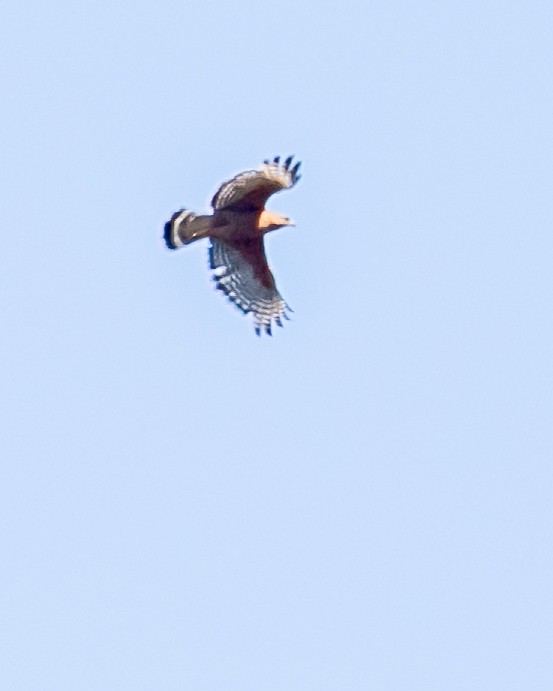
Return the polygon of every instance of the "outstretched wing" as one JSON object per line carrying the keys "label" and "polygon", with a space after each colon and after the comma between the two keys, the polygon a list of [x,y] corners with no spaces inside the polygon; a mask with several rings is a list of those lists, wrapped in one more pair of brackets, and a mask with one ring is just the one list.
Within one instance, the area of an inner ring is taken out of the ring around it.
{"label": "outstretched wing", "polygon": [[210,267],[214,272],[213,278],[220,290],[244,313],[252,313],[256,335],[263,330],[270,335],[273,320],[278,326],[282,326],[282,319],[289,319],[287,313],[292,311],[278,292],[273,276],[267,263],[263,242],[263,238],[258,238],[231,242],[212,239],[209,254]]}
{"label": "outstretched wing", "polygon": [[292,167],[293,156],[288,157],[281,165],[278,155],[270,162],[266,160],[259,170],[254,170],[243,172],[227,182],[223,183],[213,198],[211,203],[214,210],[229,209],[244,211],[261,211],[269,197],[274,193],[284,189],[293,187],[301,177],[298,173],[300,162],[298,162]]}

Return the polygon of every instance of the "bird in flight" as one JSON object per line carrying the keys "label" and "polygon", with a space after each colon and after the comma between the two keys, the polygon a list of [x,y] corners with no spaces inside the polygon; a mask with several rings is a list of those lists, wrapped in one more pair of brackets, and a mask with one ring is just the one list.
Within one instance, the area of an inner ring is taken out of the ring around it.
{"label": "bird in flight", "polygon": [[265,204],[273,193],[293,187],[301,177],[298,173],[300,162],[293,163],[293,156],[288,157],[282,163],[279,156],[270,161],[266,159],[259,170],[249,170],[241,173],[221,185],[211,201],[213,215],[200,215],[185,209],[178,210],[165,225],[164,238],[168,248],[174,250],[203,238],[210,238],[209,262],[216,285],[243,313],[252,315],[256,334],[260,335],[263,330],[270,335],[273,322],[282,327],[282,319],[289,319],[288,312],[292,311],[277,290],[275,280],[267,262],[264,245],[264,235],[279,228],[294,225],[290,218],[266,209]]}

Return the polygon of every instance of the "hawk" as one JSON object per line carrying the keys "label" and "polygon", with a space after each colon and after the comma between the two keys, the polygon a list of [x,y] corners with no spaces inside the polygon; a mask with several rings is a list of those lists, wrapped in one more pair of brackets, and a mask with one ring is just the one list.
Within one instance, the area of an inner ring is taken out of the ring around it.
{"label": "hawk", "polygon": [[279,293],[272,273],[268,265],[264,247],[264,234],[280,228],[294,225],[290,218],[265,209],[265,203],[272,194],[294,186],[301,177],[298,173],[300,162],[293,163],[293,155],[281,162],[278,155],[271,161],[266,160],[259,170],[249,170],[241,173],[221,185],[211,201],[213,215],[200,215],[186,209],[178,210],[165,225],[164,238],[168,248],[174,250],[203,238],[210,238],[209,263],[216,285],[244,314],[252,313],[256,335],[260,335],[263,330],[270,335],[273,322],[282,327],[282,319],[289,319],[288,312],[292,311]]}

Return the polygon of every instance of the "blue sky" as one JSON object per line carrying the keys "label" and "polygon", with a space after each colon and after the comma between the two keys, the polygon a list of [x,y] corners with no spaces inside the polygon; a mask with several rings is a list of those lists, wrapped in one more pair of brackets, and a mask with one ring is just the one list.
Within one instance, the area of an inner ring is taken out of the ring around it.
{"label": "blue sky", "polygon": [[[550,2],[348,2],[344,3],[24,2],[5,1],[0,16],[2,270],[0,292],[3,323],[0,455],[0,687],[14,691],[182,691],[385,691],[547,691],[553,687],[552,417],[553,183],[553,9]],[[208,275],[205,243],[170,254],[160,240],[164,222],[181,205],[204,211],[219,182],[272,156],[292,153],[304,162],[301,184],[271,200],[271,208],[295,218],[298,227],[271,234],[266,247],[280,290],[296,313],[272,338],[256,338],[250,323],[215,291]]]}

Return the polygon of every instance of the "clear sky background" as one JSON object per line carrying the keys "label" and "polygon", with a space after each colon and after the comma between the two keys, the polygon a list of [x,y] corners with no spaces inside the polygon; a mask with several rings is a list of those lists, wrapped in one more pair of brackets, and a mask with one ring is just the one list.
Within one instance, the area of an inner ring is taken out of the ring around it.
{"label": "clear sky background", "polygon": [[[2,372],[0,455],[0,688],[12,691],[549,691],[553,686],[553,369],[553,89],[553,3],[503,1],[201,2],[37,2],[5,0],[0,11],[1,148],[0,153]],[[207,267],[205,242],[171,254],[160,241],[164,222],[181,205],[203,211],[220,182],[268,157],[292,153],[304,162],[302,183],[271,200],[271,208],[294,217],[298,227],[271,234],[266,249],[281,292],[296,313],[273,337],[256,338],[250,323],[214,289]]]}

